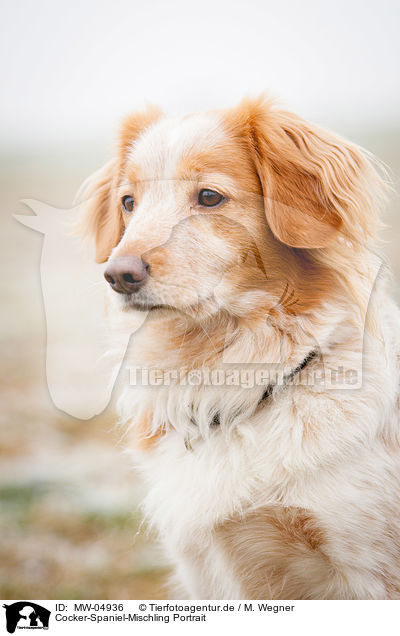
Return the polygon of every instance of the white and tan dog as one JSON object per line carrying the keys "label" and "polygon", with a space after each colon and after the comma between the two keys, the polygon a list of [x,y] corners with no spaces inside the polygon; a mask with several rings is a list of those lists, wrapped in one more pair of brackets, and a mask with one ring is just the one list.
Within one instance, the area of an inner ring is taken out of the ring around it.
{"label": "white and tan dog", "polygon": [[[133,336],[128,359],[134,366],[155,370],[161,382],[126,387],[120,399],[121,418],[129,424],[134,457],[149,488],[144,509],[174,563],[185,596],[204,598],[360,599],[400,599],[399,312],[386,290],[386,274],[378,272],[374,243],[379,226],[379,209],[383,183],[361,149],[262,99],[246,100],[234,109],[169,119],[154,109],[128,117],[123,125],[116,157],[87,182],[84,231],[95,238],[98,262],[105,262],[111,314],[118,318],[118,329],[131,329],[138,312],[148,311],[147,321]],[[353,381],[336,386],[331,377],[341,368]],[[263,383],[242,383],[243,369],[264,378]],[[223,383],[210,380],[213,372],[226,373]],[[194,369],[197,382],[188,379]]]}

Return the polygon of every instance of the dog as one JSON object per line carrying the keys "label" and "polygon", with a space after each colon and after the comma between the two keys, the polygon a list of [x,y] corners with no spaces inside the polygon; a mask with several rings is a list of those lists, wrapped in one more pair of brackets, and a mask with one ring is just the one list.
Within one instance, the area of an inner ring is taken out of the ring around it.
{"label": "dog", "polygon": [[[95,241],[97,262],[104,263],[109,315],[115,332],[134,331],[126,360],[154,380],[126,383],[119,399],[119,414],[129,431],[129,447],[148,489],[143,508],[173,565],[181,596],[208,599],[400,599],[399,311],[390,294],[390,273],[379,257],[380,212],[386,196],[386,183],[372,157],[360,148],[282,108],[265,96],[243,100],[237,107],[178,117],[166,117],[155,107],[133,114],[123,122],[114,158],[86,182],[81,230]],[[133,329],[140,315],[141,328]]]}

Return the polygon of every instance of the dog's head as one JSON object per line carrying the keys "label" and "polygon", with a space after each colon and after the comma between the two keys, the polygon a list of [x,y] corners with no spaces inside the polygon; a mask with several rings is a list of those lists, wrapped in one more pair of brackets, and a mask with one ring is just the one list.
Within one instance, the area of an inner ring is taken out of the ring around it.
{"label": "dog's head", "polygon": [[340,282],[339,269],[353,269],[356,254],[376,230],[375,193],[380,180],[359,148],[277,107],[267,99],[246,100],[234,109],[174,118],[165,117],[155,109],[132,115],[123,124],[116,157],[88,181],[84,219],[85,231],[95,236],[98,262],[107,262],[105,276],[122,308],[151,309],[161,308],[200,315],[202,307],[207,315],[220,310],[243,319],[251,311],[265,313],[280,305],[287,313],[303,312],[327,297]]}

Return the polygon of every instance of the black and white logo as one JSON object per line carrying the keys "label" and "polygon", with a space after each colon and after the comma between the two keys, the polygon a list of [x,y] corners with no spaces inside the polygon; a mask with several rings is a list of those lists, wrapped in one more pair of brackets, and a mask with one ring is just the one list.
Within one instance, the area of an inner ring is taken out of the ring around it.
{"label": "black and white logo", "polygon": [[50,616],[51,612],[47,609],[31,601],[21,601],[10,604],[4,604],[3,606],[6,611],[6,627],[8,632],[12,634],[14,633],[16,629],[48,629]]}

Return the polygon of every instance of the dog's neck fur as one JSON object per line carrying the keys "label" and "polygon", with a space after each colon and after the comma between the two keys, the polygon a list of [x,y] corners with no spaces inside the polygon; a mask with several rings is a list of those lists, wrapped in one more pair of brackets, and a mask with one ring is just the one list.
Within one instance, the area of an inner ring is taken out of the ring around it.
{"label": "dog's neck fur", "polygon": [[[179,380],[172,374],[173,379],[155,386],[142,386],[126,387],[120,399],[120,410],[123,420],[134,425],[133,415],[140,416],[144,413],[150,418],[148,435],[154,435],[158,431],[172,428],[181,433],[184,439],[194,440],[199,437],[207,437],[211,434],[213,417],[218,414],[221,429],[230,433],[238,423],[250,419],[266,389],[266,385],[248,386],[227,385],[215,386],[206,381],[207,373],[217,370],[242,372],[249,369],[273,369],[276,376],[286,376],[302,363],[312,351],[317,351],[322,358],[330,349],[338,324],[345,325],[347,312],[344,307],[340,308],[336,302],[334,306],[326,304],[308,316],[286,316],[286,330],[282,330],[282,315],[277,323],[270,317],[250,323],[235,319],[222,311],[202,323],[188,316],[174,315],[166,312],[150,314],[142,328],[133,336],[127,357],[127,365],[163,372],[179,372]],[[354,349],[354,327],[350,325],[341,329],[342,337],[351,339],[351,348]],[[190,370],[197,370],[199,380],[194,384],[185,381]],[[323,319],[329,313],[330,320]],[[356,346],[362,347],[361,339]]]}

